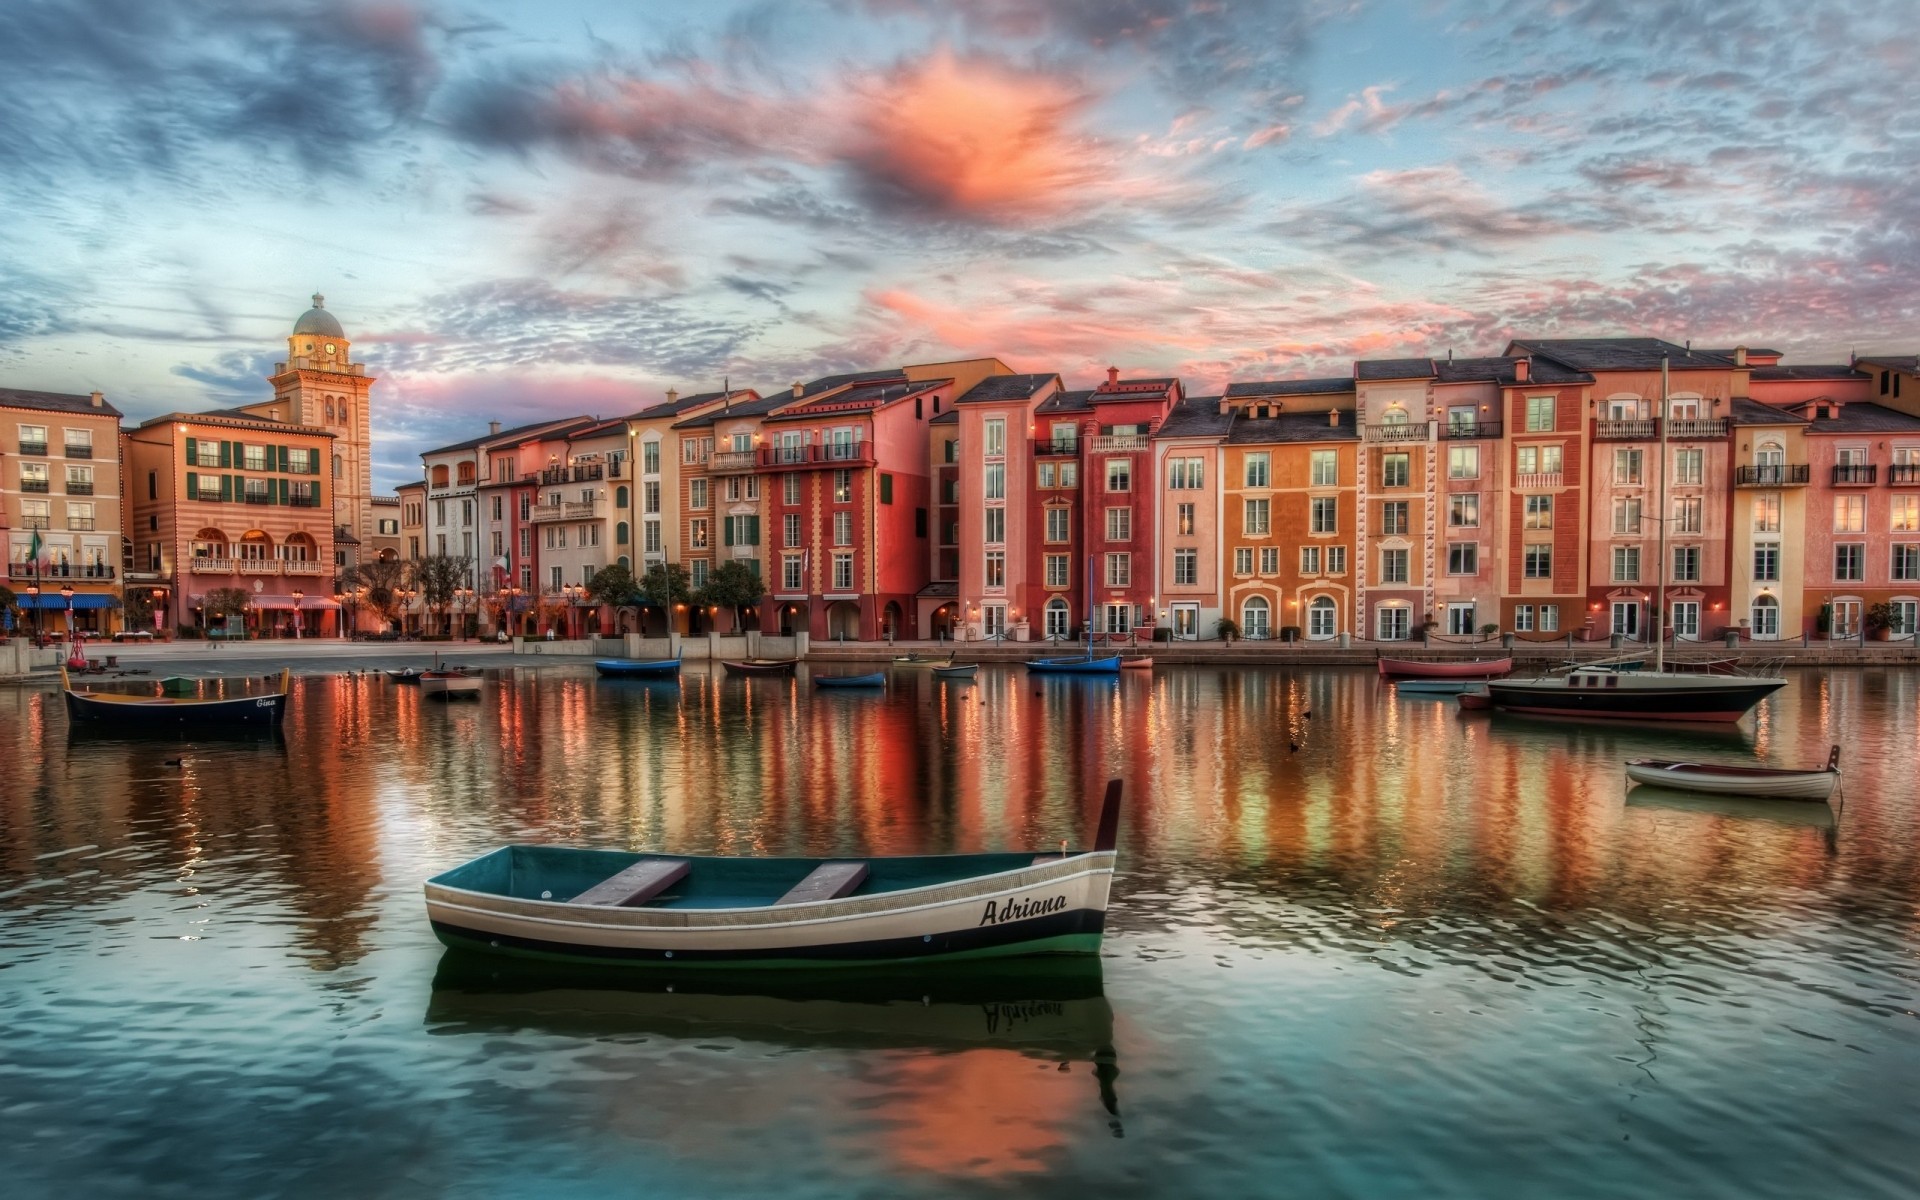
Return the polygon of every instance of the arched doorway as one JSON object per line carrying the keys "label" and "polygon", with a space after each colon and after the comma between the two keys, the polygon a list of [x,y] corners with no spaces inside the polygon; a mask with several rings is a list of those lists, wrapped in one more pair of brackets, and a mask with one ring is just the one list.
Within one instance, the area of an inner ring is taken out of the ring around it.
{"label": "arched doorway", "polygon": [[237,557],[243,562],[262,562],[270,560],[274,557],[274,545],[269,535],[259,530],[251,530],[244,534],[239,544]]}
{"label": "arched doorway", "polygon": [[1253,596],[1244,601],[1242,609],[1241,632],[1242,637],[1252,640],[1267,639],[1270,635],[1271,627],[1270,623],[1271,607],[1267,600],[1260,596]]}
{"label": "arched doorway", "polygon": [[782,603],[779,612],[779,623],[778,628],[780,636],[792,636],[799,632],[810,630],[810,606],[802,601]]}
{"label": "arched doorway", "polygon": [[934,610],[929,620],[929,634],[937,640],[952,640],[954,633],[954,628],[957,615],[957,606],[953,603],[945,603]]}
{"label": "arched doorway", "polygon": [[1047,640],[1054,641],[1067,640],[1072,636],[1072,623],[1070,610],[1065,599],[1059,596],[1053,596],[1045,605],[1043,615],[1043,635]]}
{"label": "arched doorway", "polygon": [[860,606],[854,601],[837,601],[830,606],[826,615],[828,638],[836,640],[858,640],[860,635]]}
{"label": "arched doorway", "polygon": [[889,641],[898,639],[904,636],[904,625],[902,608],[896,601],[889,601],[883,609],[881,619],[881,632],[883,637]]}
{"label": "arched doorway", "polygon": [[1332,598],[1323,595],[1313,599],[1308,606],[1307,638],[1314,640],[1325,640],[1333,638],[1338,632],[1338,616],[1337,607]]}
{"label": "arched doorway", "polygon": [[317,562],[318,558],[317,544],[311,536],[303,532],[298,532],[288,536],[282,544],[279,556],[282,561],[305,563]]}
{"label": "arched doorway", "polygon": [[196,561],[209,560],[217,562],[228,560],[230,556],[230,548],[227,536],[219,528],[205,527],[198,531],[190,545],[191,558]]}
{"label": "arched doorway", "polygon": [[1776,640],[1779,636],[1779,602],[1771,595],[1762,594],[1753,600],[1750,611],[1750,634],[1755,640]]}

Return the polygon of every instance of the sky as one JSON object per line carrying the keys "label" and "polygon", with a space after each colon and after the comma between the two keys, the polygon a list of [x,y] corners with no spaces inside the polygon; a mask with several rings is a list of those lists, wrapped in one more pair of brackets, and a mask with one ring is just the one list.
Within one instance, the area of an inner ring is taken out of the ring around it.
{"label": "sky", "polygon": [[1239,381],[1349,372],[1354,357],[1498,353],[1510,336],[1652,335],[1716,346],[1769,346],[1804,364],[1920,348],[1920,26],[1911,0],[1461,0],[818,0],[684,3],[572,0],[5,0],[0,18],[0,386],[105,394],[132,418],[258,400],[310,293],[322,292],[372,374],[377,484],[418,478],[420,449],[545,415],[619,415],[725,381],[766,391],[824,373],[984,355],[1087,385],[1110,363],[1128,374],[1179,374],[1196,394]]}

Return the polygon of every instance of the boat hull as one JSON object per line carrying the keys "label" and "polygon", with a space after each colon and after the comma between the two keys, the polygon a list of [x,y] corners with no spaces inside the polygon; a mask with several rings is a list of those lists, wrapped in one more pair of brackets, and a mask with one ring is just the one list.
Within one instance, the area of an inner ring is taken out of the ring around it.
{"label": "boat hull", "polygon": [[440,677],[429,675],[422,678],[419,685],[424,698],[443,700],[466,699],[478,699],[482,691],[482,681],[479,677],[467,676]]}
{"label": "boat hull", "polygon": [[814,676],[811,681],[815,687],[825,689],[868,689],[882,687],[887,683],[885,673],[873,673],[859,676]]}
{"label": "boat hull", "polygon": [[1384,657],[1378,660],[1377,668],[1379,675],[1390,678],[1416,678],[1478,680],[1502,677],[1511,673],[1513,664],[1511,657],[1483,660],[1438,662],[1409,660]]}
{"label": "boat hull", "polygon": [[1103,929],[1115,855],[1109,850],[1054,859],[1033,866],[924,887],[801,904],[727,908],[620,908],[522,899],[427,882],[427,911],[437,937],[451,947],[525,958],[649,966],[750,968],[852,966],[1045,954],[1096,954]]}
{"label": "boat hull", "polygon": [[798,660],[745,661],[723,660],[723,666],[729,675],[744,676],[783,676],[793,674]]}
{"label": "boat hull", "polygon": [[1397,693],[1412,695],[1416,694],[1451,695],[1481,688],[1485,681],[1472,679],[1401,679],[1391,681]]}
{"label": "boat hull", "polygon": [[1637,760],[1625,764],[1626,775],[1636,783],[1671,789],[1712,795],[1822,802],[1829,800],[1838,780],[1838,771],[1828,770],[1807,772],[1750,768],[1730,768],[1708,764]]}
{"label": "boat hull", "polygon": [[1118,655],[1108,657],[1060,658],[1030,660],[1025,665],[1030,673],[1045,674],[1119,675],[1121,660]]}
{"label": "boat hull", "polygon": [[644,661],[596,660],[594,665],[598,675],[609,678],[646,678],[651,679],[676,678],[680,675],[681,659]]}
{"label": "boat hull", "polygon": [[937,666],[933,668],[933,675],[939,678],[954,679],[973,679],[979,670],[977,664],[967,664],[954,666]]}
{"label": "boat hull", "polygon": [[1662,683],[1655,687],[1625,672],[1575,672],[1563,677],[1529,680],[1490,681],[1486,686],[1493,705],[1503,711],[1545,716],[1624,720],[1735,723],[1769,695],[1785,686],[1785,679],[1732,680],[1707,676],[1653,676]]}
{"label": "boat hull", "polygon": [[287,697],[285,693],[220,700],[100,700],[69,691],[64,693],[67,713],[72,721],[95,726],[110,726],[130,730],[173,730],[194,728],[269,727],[281,725],[286,713]]}

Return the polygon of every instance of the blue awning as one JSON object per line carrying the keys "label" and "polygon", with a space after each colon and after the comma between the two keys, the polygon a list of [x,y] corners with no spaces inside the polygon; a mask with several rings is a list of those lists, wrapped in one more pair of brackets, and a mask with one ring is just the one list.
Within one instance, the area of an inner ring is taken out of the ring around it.
{"label": "blue awning", "polygon": [[[49,593],[44,590],[37,598],[23,593],[17,595],[18,604],[22,609],[66,610],[68,600],[56,591]],[[72,599],[72,608],[77,609],[104,609],[114,606],[114,598],[104,594],[76,592]]]}

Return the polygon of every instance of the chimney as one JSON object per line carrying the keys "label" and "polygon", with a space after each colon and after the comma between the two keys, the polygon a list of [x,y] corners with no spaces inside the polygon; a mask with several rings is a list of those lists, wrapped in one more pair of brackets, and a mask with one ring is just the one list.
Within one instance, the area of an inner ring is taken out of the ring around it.
{"label": "chimney", "polygon": [[90,402],[92,407],[96,408],[100,408],[104,406],[104,397],[101,391],[95,390],[90,395]]}
{"label": "chimney", "polygon": [[797,399],[803,396],[804,388],[802,381],[796,380],[791,385],[793,397]]}
{"label": "chimney", "polygon": [[1233,410],[1229,399],[1223,395],[1219,401],[1218,410],[1221,415],[1227,415]]}
{"label": "chimney", "polygon": [[1530,378],[1530,358],[1522,357],[1515,360],[1514,367],[1516,383],[1527,383]]}
{"label": "chimney", "polygon": [[1339,411],[1331,408],[1328,412],[1328,423],[1329,427],[1338,427],[1339,423]]}
{"label": "chimney", "polygon": [[1107,385],[1112,386],[1117,385],[1118,373],[1117,367],[1111,366],[1107,369]]}
{"label": "chimney", "polygon": [[670,405],[678,401],[678,393],[676,389],[670,387],[666,393],[667,400]]}
{"label": "chimney", "polygon": [[490,436],[496,436],[500,434],[501,430],[501,422],[497,420],[493,420],[489,422],[489,428]]}
{"label": "chimney", "polygon": [[1748,365],[1748,348],[1743,345],[1734,347],[1733,359],[1735,367],[1744,367]]}

